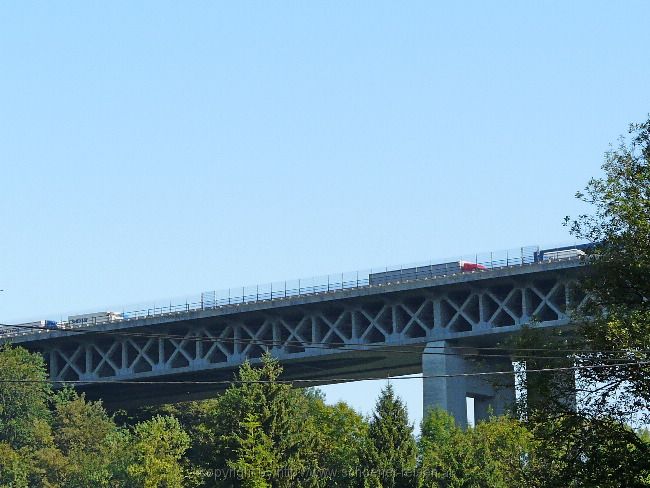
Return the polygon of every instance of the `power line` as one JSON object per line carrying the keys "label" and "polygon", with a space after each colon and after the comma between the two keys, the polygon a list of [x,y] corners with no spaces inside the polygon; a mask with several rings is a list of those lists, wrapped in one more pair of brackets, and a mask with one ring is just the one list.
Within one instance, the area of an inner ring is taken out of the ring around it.
{"label": "power line", "polygon": [[[304,383],[343,382],[389,380],[404,380],[484,376],[511,374],[516,374],[514,370],[504,371],[461,373],[414,376],[393,376],[379,377],[345,378],[296,379],[286,380],[217,380],[195,381],[191,380],[165,381],[137,380],[55,380],[47,379],[41,380],[33,379],[0,379],[0,383],[46,383],[79,385],[98,384],[164,385],[198,385],[241,384],[258,383],[262,384],[277,383],[285,384]],[[640,361],[631,363],[612,365],[598,365],[527,369],[521,373],[534,373],[564,371],[570,371],[611,368],[621,366],[642,366],[650,364],[650,361]]]}

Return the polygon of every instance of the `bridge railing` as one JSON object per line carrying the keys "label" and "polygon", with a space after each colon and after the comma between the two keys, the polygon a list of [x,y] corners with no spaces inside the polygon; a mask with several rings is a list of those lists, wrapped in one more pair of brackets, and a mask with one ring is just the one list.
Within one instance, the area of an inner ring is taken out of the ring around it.
{"label": "bridge railing", "polygon": [[[121,312],[106,316],[106,318],[94,317],[81,326],[64,320],[56,324],[58,329],[74,329],[91,327],[100,323],[129,321],[145,318],[157,317],[225,307],[236,307],[246,304],[283,300],[303,296],[329,293],[352,289],[425,279],[432,280],[460,273],[480,273],[488,270],[531,265],[537,261],[539,253],[539,246],[527,246],[507,250],[473,254],[395,266],[388,266],[271,283],[204,292],[193,296],[153,303],[149,306],[143,306],[130,308],[124,307]],[[37,333],[47,333],[53,329],[20,328],[20,323],[17,327],[0,329],[0,337],[15,336]],[[390,281],[384,281],[380,284],[371,284],[371,276],[381,274],[387,275],[390,271]],[[470,271],[463,271],[459,266],[459,261],[479,265]],[[440,272],[440,265],[450,264],[446,272]]]}

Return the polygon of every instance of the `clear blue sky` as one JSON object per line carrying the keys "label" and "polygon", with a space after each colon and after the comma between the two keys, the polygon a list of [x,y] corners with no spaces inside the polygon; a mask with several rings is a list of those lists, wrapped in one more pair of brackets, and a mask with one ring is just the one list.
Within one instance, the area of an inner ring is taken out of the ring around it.
{"label": "clear blue sky", "polygon": [[[0,224],[0,320],[7,321],[84,310],[246,284],[530,244],[568,241],[562,218],[581,210],[572,195],[598,173],[603,153],[630,122],[643,120],[650,109],[649,2],[230,2],[19,2],[0,5]],[[329,388],[330,399],[341,397],[368,412],[378,386],[358,386]],[[419,380],[396,384],[418,418]]]}

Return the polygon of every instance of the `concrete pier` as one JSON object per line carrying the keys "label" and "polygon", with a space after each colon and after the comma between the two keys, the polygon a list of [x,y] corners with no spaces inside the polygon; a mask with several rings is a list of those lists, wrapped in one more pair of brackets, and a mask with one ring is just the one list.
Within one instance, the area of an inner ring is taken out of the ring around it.
{"label": "concrete pier", "polygon": [[[488,418],[490,414],[499,415],[514,407],[515,399],[514,373],[512,362],[506,357],[492,357],[478,356],[473,348],[455,346],[449,341],[428,342],[422,357],[424,414],[430,409],[438,407],[447,411],[455,418],[457,425],[465,428],[468,424],[467,398],[474,398],[474,420],[478,421]],[[496,371],[512,371],[512,374],[506,374],[471,376],[463,376],[469,374],[494,372]]]}

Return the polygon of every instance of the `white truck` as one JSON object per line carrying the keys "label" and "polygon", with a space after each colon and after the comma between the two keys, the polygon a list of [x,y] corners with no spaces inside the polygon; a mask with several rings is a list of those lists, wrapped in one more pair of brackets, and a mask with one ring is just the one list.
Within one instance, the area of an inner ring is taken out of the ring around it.
{"label": "white truck", "polygon": [[547,262],[565,260],[574,259],[578,259],[587,256],[585,252],[579,249],[565,249],[559,250],[544,251],[542,255],[542,261]]}
{"label": "white truck", "polygon": [[123,318],[122,314],[115,312],[108,311],[106,312],[100,312],[76,315],[68,316],[68,324],[71,326],[89,326],[91,325],[107,323],[120,320]]}

